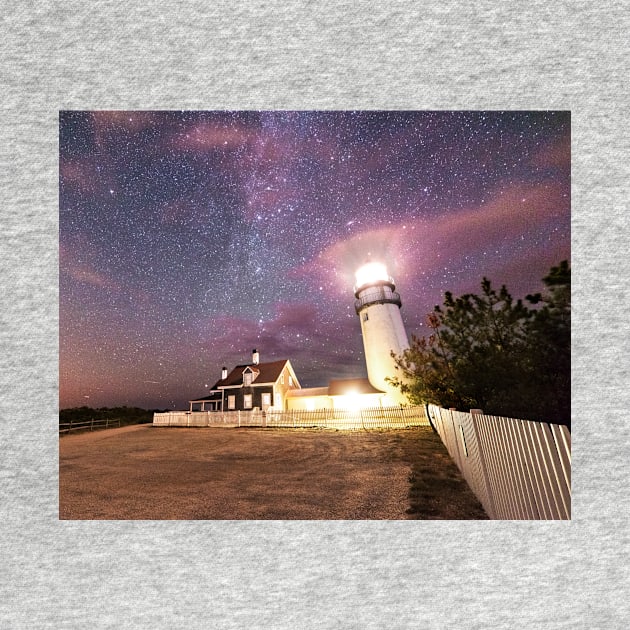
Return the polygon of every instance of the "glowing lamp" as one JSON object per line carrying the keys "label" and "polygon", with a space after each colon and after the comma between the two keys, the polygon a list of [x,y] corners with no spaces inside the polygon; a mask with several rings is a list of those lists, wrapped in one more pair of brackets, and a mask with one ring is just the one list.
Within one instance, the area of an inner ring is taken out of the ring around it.
{"label": "glowing lamp", "polygon": [[352,411],[358,411],[361,407],[361,395],[355,390],[350,390],[352,391],[347,391],[344,395],[340,396],[336,404],[339,408],[346,409]]}
{"label": "glowing lamp", "polygon": [[356,287],[359,288],[365,285],[377,283],[378,281],[391,282],[391,280],[387,272],[387,270],[384,264],[377,262],[370,262],[365,264],[356,271]]}

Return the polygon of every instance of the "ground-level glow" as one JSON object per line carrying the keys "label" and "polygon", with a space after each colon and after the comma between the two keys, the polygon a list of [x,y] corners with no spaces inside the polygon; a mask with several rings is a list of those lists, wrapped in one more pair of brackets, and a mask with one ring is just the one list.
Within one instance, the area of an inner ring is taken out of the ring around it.
{"label": "ground-level glow", "polygon": [[336,408],[345,409],[352,411],[357,411],[362,408],[370,405],[369,397],[367,401],[357,391],[349,391],[345,395],[336,397],[335,406]]}

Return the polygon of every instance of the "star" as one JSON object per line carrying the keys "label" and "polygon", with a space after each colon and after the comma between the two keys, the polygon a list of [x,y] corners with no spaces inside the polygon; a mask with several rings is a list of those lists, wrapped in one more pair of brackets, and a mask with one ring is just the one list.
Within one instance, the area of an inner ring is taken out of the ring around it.
{"label": "star", "polygon": [[[368,257],[385,263],[403,300],[401,314],[409,335],[423,330],[425,316],[448,290],[455,294],[477,290],[483,276],[508,287],[516,298],[539,291],[547,269],[570,255],[570,117],[568,112],[457,112],[369,111],[343,112],[165,111],[143,112],[65,111],[60,114],[59,157],[60,321],[60,407],[84,405],[87,391],[93,406],[135,405],[146,408],[187,408],[187,402],[217,380],[222,366],[243,363],[254,346],[260,350],[261,361],[290,358],[304,387],[326,385],[331,378],[366,375],[359,324],[354,308],[354,274]],[[146,374],[160,386],[146,388]]]}

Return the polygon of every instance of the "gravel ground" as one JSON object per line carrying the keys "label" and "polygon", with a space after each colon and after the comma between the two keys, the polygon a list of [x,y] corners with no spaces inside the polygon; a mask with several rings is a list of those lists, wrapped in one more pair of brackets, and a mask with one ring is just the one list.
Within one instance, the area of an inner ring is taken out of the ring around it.
{"label": "gravel ground", "polygon": [[60,519],[330,519],[486,518],[476,499],[463,480],[437,436],[428,428],[385,431],[353,432],[295,429],[157,428],[146,424],[60,437]]}

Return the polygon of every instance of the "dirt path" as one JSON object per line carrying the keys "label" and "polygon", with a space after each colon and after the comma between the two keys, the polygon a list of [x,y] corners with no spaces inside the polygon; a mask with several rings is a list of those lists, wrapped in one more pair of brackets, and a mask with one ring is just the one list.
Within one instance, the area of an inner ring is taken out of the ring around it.
{"label": "dirt path", "polygon": [[60,438],[60,519],[331,519],[486,518],[480,505],[461,477],[437,436],[427,427],[399,431],[349,432],[280,429],[164,428],[140,425]]}

